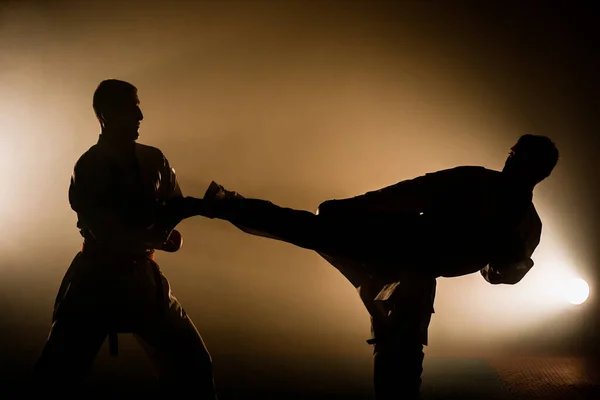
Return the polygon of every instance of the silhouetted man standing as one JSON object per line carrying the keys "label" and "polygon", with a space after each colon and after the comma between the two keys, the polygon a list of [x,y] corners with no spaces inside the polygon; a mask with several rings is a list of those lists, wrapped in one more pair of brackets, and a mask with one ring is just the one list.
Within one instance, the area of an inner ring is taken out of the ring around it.
{"label": "silhouetted man standing", "polygon": [[357,289],[371,316],[373,336],[367,343],[374,344],[374,386],[377,400],[417,398],[421,382],[423,351],[433,308],[437,277],[461,276],[479,271],[487,281],[493,284],[516,284],[534,266],[531,257],[540,240],[541,222],[532,202],[533,190],[536,185],[550,175],[558,160],[558,151],[552,141],[545,136],[523,135],[512,149],[501,172],[475,166],[464,166],[428,174],[352,198],[326,201],[320,205],[316,215],[311,212],[280,207],[266,200],[250,199],[229,191],[213,182],[204,197],[204,216],[230,221],[245,232],[284,241],[305,248],[315,250],[337,268]]}
{"label": "silhouetted man standing", "polygon": [[70,389],[85,376],[107,335],[111,338],[111,352],[116,352],[116,332],[132,332],[155,363],[161,379],[170,395],[196,393],[196,398],[216,399],[211,358],[196,328],[172,293],[168,282],[154,261],[154,250],[178,251],[182,243],[181,235],[174,228],[183,219],[192,215],[185,210],[194,206],[182,196],[173,168],[159,149],[137,143],[139,125],[143,118],[136,89],[131,83],[112,79],[101,82],[94,93],[93,106],[102,129],[98,142],[82,155],[75,165],[69,189],[69,201],[78,218],[78,227],[84,239],[83,248],[76,256],[66,274],[56,299],[52,328],[43,352],[34,369],[34,383],[43,391]]}

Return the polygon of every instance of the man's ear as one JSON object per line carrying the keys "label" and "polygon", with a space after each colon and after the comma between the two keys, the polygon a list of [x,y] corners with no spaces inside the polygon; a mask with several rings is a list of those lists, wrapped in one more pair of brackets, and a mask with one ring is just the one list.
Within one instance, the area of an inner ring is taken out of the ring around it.
{"label": "man's ear", "polygon": [[103,113],[99,113],[98,118],[101,128],[105,128],[105,117]]}

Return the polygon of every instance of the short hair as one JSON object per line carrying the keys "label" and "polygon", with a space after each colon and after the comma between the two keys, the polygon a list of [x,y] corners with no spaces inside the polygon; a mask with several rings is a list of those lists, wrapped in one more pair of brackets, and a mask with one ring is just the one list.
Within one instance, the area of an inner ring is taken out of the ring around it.
{"label": "short hair", "polygon": [[525,152],[532,156],[536,167],[536,175],[540,181],[548,177],[559,161],[559,152],[554,142],[546,136],[527,134],[520,137],[513,149],[516,155],[522,152]]}
{"label": "short hair", "polygon": [[98,119],[103,122],[102,113],[108,109],[117,107],[125,102],[133,94],[137,94],[137,88],[131,83],[115,79],[108,79],[101,82],[96,89],[93,96],[93,109]]}

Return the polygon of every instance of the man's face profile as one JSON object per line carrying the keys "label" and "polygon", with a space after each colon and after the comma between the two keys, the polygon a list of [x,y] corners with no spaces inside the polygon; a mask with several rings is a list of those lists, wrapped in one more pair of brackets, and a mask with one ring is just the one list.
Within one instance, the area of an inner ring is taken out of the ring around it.
{"label": "man's face profile", "polygon": [[120,139],[127,140],[136,140],[139,136],[138,130],[143,119],[143,115],[139,106],[140,103],[137,94],[133,93],[129,96],[121,99],[104,112],[103,114],[106,126],[108,129],[118,135]]}

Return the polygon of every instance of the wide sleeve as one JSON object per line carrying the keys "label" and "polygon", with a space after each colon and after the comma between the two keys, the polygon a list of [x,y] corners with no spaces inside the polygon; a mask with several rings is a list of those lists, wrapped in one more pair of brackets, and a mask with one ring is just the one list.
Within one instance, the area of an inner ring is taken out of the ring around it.
{"label": "wide sleeve", "polygon": [[153,238],[159,242],[165,242],[169,237],[175,228],[186,216],[185,207],[188,203],[184,197],[180,186],[177,177],[175,170],[162,152],[158,151],[157,163],[156,167],[158,171],[159,181],[158,189],[156,194],[158,207],[155,214],[154,223],[150,226],[149,231]]}
{"label": "wide sleeve", "polygon": [[532,203],[530,208],[519,224],[516,230],[501,240],[495,256],[486,267],[480,271],[485,280],[492,284],[508,284],[512,285],[521,281],[534,265],[534,262],[531,257],[539,244],[541,236],[542,223]]}
{"label": "wide sleeve", "polygon": [[183,194],[179,183],[175,169],[171,165],[168,159],[161,153],[162,162],[161,160],[161,181],[160,186],[161,188],[158,195],[160,201],[166,201],[170,200],[174,198],[182,198]]}

